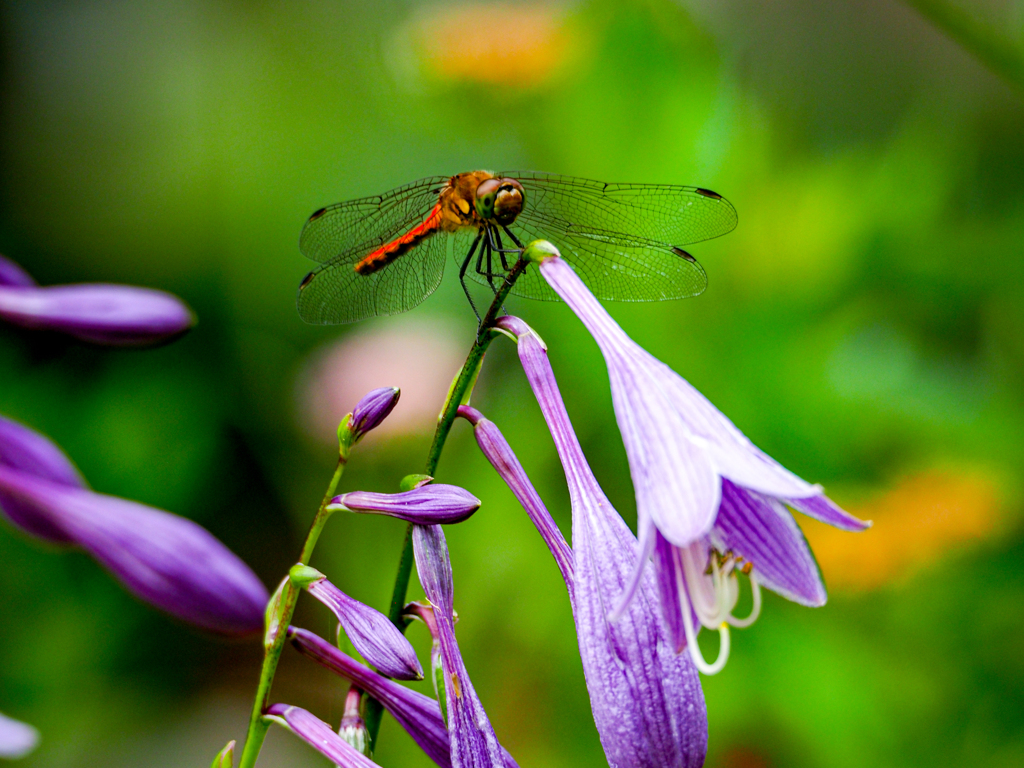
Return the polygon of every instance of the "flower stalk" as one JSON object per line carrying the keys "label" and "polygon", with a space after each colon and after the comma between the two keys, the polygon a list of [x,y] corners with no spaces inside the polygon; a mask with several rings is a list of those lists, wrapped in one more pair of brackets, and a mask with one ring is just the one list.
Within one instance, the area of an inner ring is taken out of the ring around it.
{"label": "flower stalk", "polygon": [[[476,338],[464,364],[453,384],[443,407],[428,455],[424,474],[434,477],[446,441],[458,413],[459,406],[467,403],[482,365],[484,355],[492,340],[501,333],[495,327],[504,302],[518,278],[530,262],[520,256],[500,287],[480,324]],[[410,523],[407,529],[399,561],[388,617],[403,632],[411,620],[403,615],[413,562],[412,530],[414,525]],[[373,699],[366,703],[364,715],[372,746],[375,746],[383,711],[382,706]]]}

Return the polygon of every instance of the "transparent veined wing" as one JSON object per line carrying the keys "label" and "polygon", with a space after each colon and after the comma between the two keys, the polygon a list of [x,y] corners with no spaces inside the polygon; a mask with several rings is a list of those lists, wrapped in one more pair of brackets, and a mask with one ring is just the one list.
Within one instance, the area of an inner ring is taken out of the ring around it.
{"label": "transparent veined wing", "polygon": [[299,246],[302,254],[313,261],[327,263],[339,258],[349,258],[353,264],[367,254],[396,238],[424,220],[437,200],[449,177],[436,176],[423,179],[379,195],[343,202],[323,208],[312,214],[301,232]]}
{"label": "transparent veined wing", "polygon": [[420,242],[417,246],[372,274],[359,274],[353,267],[355,259],[339,257],[321,266],[305,278],[300,287],[297,302],[299,315],[307,323],[324,325],[352,323],[369,317],[398,314],[416,307],[438,287],[442,278],[449,237],[448,233],[438,232]]}

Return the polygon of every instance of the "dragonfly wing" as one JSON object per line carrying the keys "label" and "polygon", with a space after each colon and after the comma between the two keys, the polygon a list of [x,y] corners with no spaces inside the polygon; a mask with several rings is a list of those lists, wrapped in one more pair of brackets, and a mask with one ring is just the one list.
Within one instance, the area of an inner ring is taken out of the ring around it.
{"label": "dragonfly wing", "polygon": [[[708,282],[703,268],[684,251],[664,243],[597,230],[559,229],[539,218],[520,218],[510,228],[524,244],[537,239],[551,240],[598,299],[622,301],[656,301],[691,297],[703,292]],[[537,269],[528,268],[515,284],[513,293],[530,298],[545,300],[558,300]]]}
{"label": "dragonfly wing", "polygon": [[427,238],[383,268],[369,274],[359,274],[354,268],[355,259],[344,255],[321,266],[305,278],[300,287],[297,302],[299,315],[307,323],[325,325],[350,323],[374,316],[399,314],[416,307],[436,289],[442,278],[449,236],[440,232]]}
{"label": "dragonfly wing", "polygon": [[519,180],[526,192],[525,214],[546,217],[549,221],[582,228],[615,232],[675,246],[684,246],[721,236],[733,230],[738,222],[736,211],[728,200],[713,192],[699,187],[655,184],[609,183],[573,177],[525,171],[511,171],[500,174]]}
{"label": "dragonfly wing", "polygon": [[316,211],[307,222],[301,233],[299,247],[304,256],[314,261],[328,263],[340,257],[349,258],[353,264],[367,254],[400,236],[425,219],[438,199],[439,194],[448,182],[448,177],[434,176],[400,187],[383,194],[340,203]]}

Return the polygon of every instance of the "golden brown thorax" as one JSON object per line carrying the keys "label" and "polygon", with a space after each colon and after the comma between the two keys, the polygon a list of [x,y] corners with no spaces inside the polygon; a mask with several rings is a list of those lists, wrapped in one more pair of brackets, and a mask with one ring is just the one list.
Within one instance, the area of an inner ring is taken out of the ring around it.
{"label": "golden brown thorax", "polygon": [[451,177],[447,187],[440,193],[441,215],[440,229],[447,232],[452,232],[468,226],[476,226],[480,223],[475,209],[476,189],[482,181],[494,178],[493,174],[486,171],[473,171],[458,174]]}

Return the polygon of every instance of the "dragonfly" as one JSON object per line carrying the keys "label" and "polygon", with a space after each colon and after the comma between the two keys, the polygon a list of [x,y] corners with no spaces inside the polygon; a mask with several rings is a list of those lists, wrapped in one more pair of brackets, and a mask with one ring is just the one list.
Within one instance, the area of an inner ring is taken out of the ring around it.
{"label": "dragonfly", "polygon": [[[382,194],[340,203],[316,210],[304,225],[299,243],[302,254],[320,265],[300,282],[297,305],[301,319],[312,324],[339,324],[408,311],[426,299],[439,286],[449,252],[459,266],[459,279],[475,313],[476,309],[465,278],[498,290],[526,243],[542,238],[553,243],[599,300],[656,301],[697,296],[707,287],[707,277],[699,262],[682,247],[730,233],[737,223],[736,209],[721,195],[701,187],[655,184],[614,183],[529,171],[490,172],[481,170],[423,179]],[[510,293],[532,299],[556,301],[558,297],[535,268],[520,273]]]}

